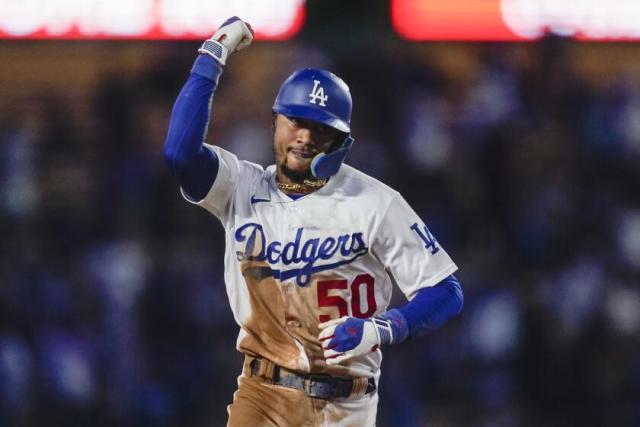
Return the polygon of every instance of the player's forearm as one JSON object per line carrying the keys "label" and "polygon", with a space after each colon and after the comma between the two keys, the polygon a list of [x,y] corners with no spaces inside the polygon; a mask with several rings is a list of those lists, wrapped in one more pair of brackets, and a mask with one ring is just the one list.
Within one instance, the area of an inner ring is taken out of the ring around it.
{"label": "player's forearm", "polygon": [[405,305],[397,309],[405,319],[408,329],[408,337],[415,338],[423,335],[438,328],[451,318],[460,313],[463,305],[463,293],[456,276],[450,275],[435,286],[421,289],[413,299]]}
{"label": "player's forearm", "polygon": [[195,199],[203,199],[215,180],[218,168],[218,161],[215,153],[203,146],[211,111],[211,101],[217,82],[222,70],[221,66],[212,58],[206,55],[199,55],[195,62],[188,79],[181,91],[175,103],[172,113],[164,149],[165,160],[171,172],[178,180],[180,185],[189,196]]}
{"label": "player's forearm", "polygon": [[319,324],[321,330],[319,338],[323,346],[325,358],[329,364],[337,364],[356,355],[366,354],[376,350],[379,346],[402,342],[409,338],[415,338],[425,334],[441,326],[449,319],[461,311],[463,302],[462,290],[456,278],[452,274],[434,286],[421,289],[409,303],[397,309],[392,309],[379,316],[369,319],[361,319],[350,317],[344,317]]}

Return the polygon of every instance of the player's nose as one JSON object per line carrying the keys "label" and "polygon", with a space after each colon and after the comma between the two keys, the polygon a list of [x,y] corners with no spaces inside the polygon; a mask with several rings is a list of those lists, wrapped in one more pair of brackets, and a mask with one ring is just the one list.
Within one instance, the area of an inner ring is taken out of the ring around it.
{"label": "player's nose", "polygon": [[297,142],[302,143],[313,143],[313,139],[311,130],[307,128],[301,127],[303,128],[298,129],[296,136],[297,136]]}

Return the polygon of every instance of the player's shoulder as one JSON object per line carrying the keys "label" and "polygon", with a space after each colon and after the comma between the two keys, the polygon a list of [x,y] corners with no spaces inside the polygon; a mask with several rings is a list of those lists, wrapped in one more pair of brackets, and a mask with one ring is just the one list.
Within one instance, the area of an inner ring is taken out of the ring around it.
{"label": "player's shoulder", "polygon": [[372,199],[382,202],[389,202],[399,194],[396,190],[375,178],[347,164],[343,164],[337,176],[339,180],[338,185],[347,197],[360,197]]}
{"label": "player's shoulder", "polygon": [[256,176],[262,176],[265,172],[263,167],[256,163],[245,160],[239,159],[234,153],[223,148],[219,146],[205,144],[208,148],[214,151],[219,158],[227,164],[238,168],[241,173],[245,176],[248,174],[253,174]]}

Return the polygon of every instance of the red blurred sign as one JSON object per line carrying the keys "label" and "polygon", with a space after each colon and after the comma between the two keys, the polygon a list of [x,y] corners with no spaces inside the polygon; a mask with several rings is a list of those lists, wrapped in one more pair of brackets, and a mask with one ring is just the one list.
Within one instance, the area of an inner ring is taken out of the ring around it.
{"label": "red blurred sign", "polygon": [[410,40],[463,40],[480,41],[484,40],[517,41],[536,39],[549,32],[567,36],[573,36],[581,40],[640,40],[640,0],[582,0],[578,2],[574,0],[391,0],[391,18],[394,29],[401,36]]}
{"label": "red blurred sign", "polygon": [[0,38],[17,39],[202,39],[210,36],[219,24],[229,17],[237,15],[252,25],[257,39],[280,40],[292,37],[301,29],[305,18],[305,0],[116,0],[0,0]]}

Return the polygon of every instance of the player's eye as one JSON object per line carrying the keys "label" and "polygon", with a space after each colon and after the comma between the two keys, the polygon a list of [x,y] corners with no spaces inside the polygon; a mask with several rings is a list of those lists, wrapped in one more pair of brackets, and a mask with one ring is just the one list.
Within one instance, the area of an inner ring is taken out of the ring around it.
{"label": "player's eye", "polygon": [[319,141],[322,142],[333,140],[337,137],[337,131],[330,127],[325,125],[319,124],[313,130]]}
{"label": "player's eye", "polygon": [[333,133],[333,129],[325,125],[320,124],[316,124],[313,128],[313,131],[319,134],[324,135],[330,135]]}
{"label": "player's eye", "polygon": [[291,117],[287,117],[288,120],[290,125],[295,128],[299,127],[300,123],[298,119]]}

